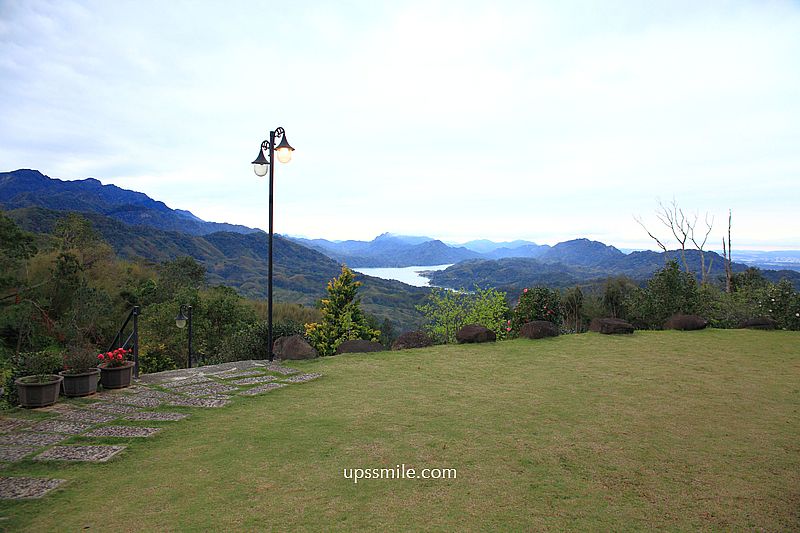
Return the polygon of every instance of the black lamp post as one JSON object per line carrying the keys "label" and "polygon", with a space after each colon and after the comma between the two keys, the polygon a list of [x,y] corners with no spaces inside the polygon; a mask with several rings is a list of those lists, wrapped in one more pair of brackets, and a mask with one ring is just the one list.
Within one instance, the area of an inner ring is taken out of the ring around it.
{"label": "black lamp post", "polygon": [[175,319],[176,326],[182,330],[188,323],[188,353],[187,368],[192,368],[192,306],[182,304],[180,307],[179,312]]}
{"label": "black lamp post", "polygon": [[[262,142],[257,158],[253,161],[254,171],[257,176],[262,177],[269,173],[269,229],[268,272],[268,345],[269,361],[273,361],[274,357],[273,350],[273,200],[274,178],[274,157],[277,153],[277,159],[282,163],[288,163],[291,159],[294,148],[288,143],[284,128],[280,127],[270,132],[269,139]],[[279,145],[275,146],[276,137],[280,137]]]}

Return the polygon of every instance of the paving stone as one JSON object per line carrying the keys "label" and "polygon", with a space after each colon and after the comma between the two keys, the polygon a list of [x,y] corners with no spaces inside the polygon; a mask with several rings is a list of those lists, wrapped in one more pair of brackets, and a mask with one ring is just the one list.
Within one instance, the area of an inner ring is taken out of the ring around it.
{"label": "paving stone", "polygon": [[60,479],[32,478],[24,477],[0,477],[0,499],[20,499],[39,498],[66,482],[66,480]]}
{"label": "paving stone", "polygon": [[73,435],[82,433],[90,429],[93,425],[85,423],[66,420],[45,420],[35,424],[30,427],[30,431],[56,433],[73,434]]}
{"label": "paving stone", "polygon": [[59,415],[58,419],[70,421],[92,423],[107,423],[116,419],[118,415],[86,410],[76,410],[65,412]]}
{"label": "paving stone", "polygon": [[287,386],[285,383],[268,383],[238,393],[243,396],[253,396],[264,393],[268,392],[275,389]]}
{"label": "paving stone", "polygon": [[191,385],[212,382],[210,378],[201,375],[183,379],[179,379],[158,384],[163,388],[166,388],[171,390],[177,388],[185,387]]}
{"label": "paving stone", "polygon": [[24,428],[30,425],[30,421],[25,419],[5,418],[0,418],[0,433],[6,433],[14,431],[18,429]]}
{"label": "paving stone", "polygon": [[162,391],[151,389],[145,389],[138,393],[137,392],[137,397],[151,398],[162,399],[168,399],[175,398],[176,394],[169,392]]}
{"label": "paving stone", "polygon": [[39,448],[35,446],[0,446],[0,461],[15,462],[32,453]]}
{"label": "paving stone", "polygon": [[120,404],[112,402],[100,402],[86,406],[87,409],[99,410],[112,413],[127,414],[142,411],[142,409],[137,407]]}
{"label": "paving stone", "polygon": [[34,457],[35,460],[47,461],[49,460],[72,461],[99,462],[106,462],[127,447],[123,445],[107,446],[109,445],[90,445],[88,446],[55,446]]}
{"label": "paving stone", "polygon": [[291,383],[301,383],[313,380],[318,378],[323,375],[319,373],[305,373],[307,374],[302,374],[281,379],[282,382]]}
{"label": "paving stone", "polygon": [[135,426],[107,426],[103,427],[97,428],[85,434],[88,437],[123,437],[127,438],[132,437],[150,437],[161,430],[162,428],[143,427]]}
{"label": "paving stone", "polygon": [[22,432],[18,433],[0,435],[0,445],[11,445],[34,446],[41,447],[55,444],[69,438],[67,435],[59,434]]}
{"label": "paving stone", "polygon": [[214,382],[197,384],[186,387],[183,387],[179,389],[175,389],[176,391],[187,395],[196,397],[201,396],[206,396],[230,392],[239,390],[238,388],[230,385]]}
{"label": "paving stone", "polygon": [[267,383],[275,380],[277,378],[274,376],[266,376],[262,375],[257,377],[250,377],[236,380],[231,383],[242,386],[249,385]]}
{"label": "paving stone", "polygon": [[189,414],[172,412],[142,412],[138,413],[132,414],[123,417],[128,420],[151,421],[176,421],[184,419],[190,416]]}
{"label": "paving stone", "polygon": [[255,376],[264,376],[265,374],[262,370],[254,369],[237,371],[228,371],[225,373],[215,374],[215,377],[226,380]]}
{"label": "paving stone", "polygon": [[216,408],[225,406],[229,404],[230,400],[215,398],[182,398],[170,401],[169,400],[168,405],[176,406],[193,407]]}
{"label": "paving stone", "polygon": [[159,406],[162,402],[162,400],[158,398],[147,396],[143,396],[142,394],[138,394],[129,397],[116,399],[116,401],[121,404],[133,405],[138,407],[149,408],[154,408]]}
{"label": "paving stone", "polygon": [[284,375],[288,375],[295,374],[299,373],[301,371],[273,363],[266,366],[266,370]]}

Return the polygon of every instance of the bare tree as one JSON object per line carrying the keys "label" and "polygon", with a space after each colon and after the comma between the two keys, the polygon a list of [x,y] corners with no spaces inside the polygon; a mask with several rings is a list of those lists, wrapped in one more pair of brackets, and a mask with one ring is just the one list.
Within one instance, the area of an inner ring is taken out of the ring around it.
{"label": "bare tree", "polygon": [[723,254],[726,278],[726,292],[730,293],[732,289],[732,269],[731,262],[732,264],[731,253],[732,248],[731,239],[731,232],[732,212],[729,208],[729,217],[728,232],[727,249],[724,235],[722,240],[723,248]]}
{"label": "bare tree", "polygon": [[690,271],[686,257],[685,250],[690,231],[690,225],[682,209],[679,208],[674,197],[669,207],[665,206],[659,200],[659,210],[656,214],[657,218],[670,230],[680,246],[680,253],[685,272]]}
{"label": "bare tree", "polygon": [[704,247],[707,241],[708,237],[712,230],[714,218],[712,215],[710,222],[708,212],[705,216],[706,231],[700,244],[695,236],[695,229],[697,225],[698,215],[695,213],[694,220],[690,223],[687,222],[689,229],[690,238],[692,242],[698,250],[700,254],[700,259],[701,263],[700,267],[701,273],[701,283],[705,284],[712,268],[713,256],[709,262],[708,269],[705,268],[705,258]]}
{"label": "bare tree", "polygon": [[664,252],[665,264],[668,262],[667,255],[667,249],[665,245],[655,236],[650,232],[644,224],[640,216],[634,216],[634,219],[645,231],[657,244],[662,250]]}

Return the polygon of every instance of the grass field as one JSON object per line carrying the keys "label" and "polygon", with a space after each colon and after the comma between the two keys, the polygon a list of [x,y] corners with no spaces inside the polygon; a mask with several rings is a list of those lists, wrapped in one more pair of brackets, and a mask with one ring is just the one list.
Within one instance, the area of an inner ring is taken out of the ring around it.
{"label": "grass field", "polygon": [[[293,365],[326,374],[317,381],[289,387],[255,398],[243,398],[220,410],[192,410],[193,415],[144,443],[130,439],[128,451],[107,464],[41,465],[28,460],[8,467],[2,475],[37,475],[68,479],[69,485],[38,501],[0,502],[0,529],[33,531],[124,530],[199,531],[260,530],[653,530],[800,530],[800,333],[708,330],[699,332],[638,332],[631,336],[573,335],[538,341],[517,340],[490,345],[448,346],[402,352],[340,356]],[[393,468],[400,463],[409,468],[456,468],[457,480],[344,479],[345,468]]]}

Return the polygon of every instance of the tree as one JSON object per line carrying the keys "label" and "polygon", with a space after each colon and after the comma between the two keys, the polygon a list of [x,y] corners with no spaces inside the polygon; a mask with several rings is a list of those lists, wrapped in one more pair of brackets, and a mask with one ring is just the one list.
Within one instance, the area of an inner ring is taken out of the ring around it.
{"label": "tree", "polygon": [[731,233],[732,211],[729,209],[728,230],[728,235],[727,248],[724,235],[722,240],[723,250],[723,254],[726,278],[726,292],[731,293],[733,289],[732,284],[733,273],[732,270],[731,247]]}
{"label": "tree", "polygon": [[563,310],[562,313],[567,327],[576,333],[580,332],[582,328],[582,323],[583,293],[578,286],[565,290],[561,300]]}
{"label": "tree", "polygon": [[[705,266],[705,252],[704,247],[713,228],[713,215],[710,220],[707,212],[705,216],[706,229],[701,238],[701,233],[697,228],[699,216],[696,212],[693,218],[688,217],[678,205],[674,198],[670,205],[666,206],[660,201],[656,216],[663,225],[668,228],[680,246],[680,256],[684,271],[688,273],[690,270],[686,256],[686,241],[691,241],[699,252],[701,264],[700,280],[705,283],[713,265]],[[665,267],[668,263],[667,247],[661,240],[648,230],[640,217],[633,217],[636,221],[656,243],[664,253],[665,261]]]}
{"label": "tree", "polygon": [[340,276],[330,281],[327,286],[328,298],[321,300],[321,308],[322,318],[320,322],[305,325],[306,335],[311,343],[317,350],[320,355],[333,355],[340,344],[348,340],[360,339],[378,341],[382,332],[369,327],[367,320],[360,307],[360,300],[357,296],[357,291],[362,282],[355,281],[354,272],[343,264]]}
{"label": "tree", "polygon": [[478,324],[494,331],[499,339],[506,335],[505,324],[509,311],[505,293],[491,288],[485,289],[476,286],[474,292],[470,293],[464,290],[456,291],[444,289],[434,289],[429,293],[426,303],[416,308],[425,316],[426,323],[425,329],[434,340],[441,343],[455,343],[457,331],[467,324]]}
{"label": "tree", "polygon": [[629,317],[651,328],[660,328],[668,317],[678,313],[687,314],[695,314],[698,302],[698,294],[696,278],[690,273],[682,272],[677,262],[673,259],[665,267],[654,274],[644,289],[639,289],[630,294],[625,303],[629,310]]}

